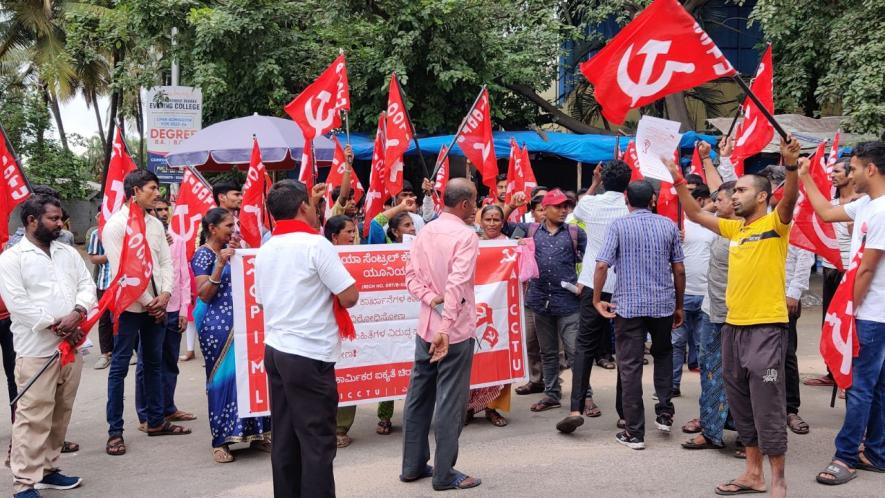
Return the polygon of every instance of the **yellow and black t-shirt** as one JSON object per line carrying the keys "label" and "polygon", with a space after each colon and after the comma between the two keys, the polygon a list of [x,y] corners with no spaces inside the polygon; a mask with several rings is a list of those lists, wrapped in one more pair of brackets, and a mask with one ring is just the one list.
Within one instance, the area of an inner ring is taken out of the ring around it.
{"label": "yellow and black t-shirt", "polygon": [[726,323],[741,326],[774,323],[788,323],[788,315],[785,297],[785,270],[789,239],[790,224],[783,224],[775,210],[748,225],[742,220],[719,219],[719,229],[722,236],[730,240],[728,276],[726,299],[728,311]]}

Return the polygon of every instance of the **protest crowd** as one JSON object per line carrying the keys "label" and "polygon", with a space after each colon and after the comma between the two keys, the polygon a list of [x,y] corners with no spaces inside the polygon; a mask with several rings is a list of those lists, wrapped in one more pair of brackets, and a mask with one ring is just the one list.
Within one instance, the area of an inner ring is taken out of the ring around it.
{"label": "protest crowd", "polygon": [[[319,183],[309,141],[341,127],[341,111],[351,106],[336,62],[285,109],[303,130],[306,143],[298,179],[270,180],[257,139],[244,186],[228,179],[212,184],[190,167],[174,200],[162,196],[158,176],[132,163],[118,132],[107,180],[124,188],[108,188],[84,253],[96,270],[91,273],[65,225],[65,208],[52,186],[30,184],[17,166],[0,186],[7,217],[16,205],[22,225],[12,234],[0,230],[0,342],[10,401],[15,400],[7,458],[16,497],[38,497],[40,489],[74,489],[85,481],[61,468],[62,455],[96,443],[65,440],[85,361],[81,349],[96,349],[94,369],[107,369],[105,452],[112,458],[127,455],[126,414],[136,413],[139,431],[150,437],[191,435],[189,424],[209,423],[212,440],[180,443],[202,445],[217,464],[234,463],[233,444],[268,453],[275,496],[334,497],[336,452],[350,446],[357,405],[343,402],[335,371],[343,346],[356,339],[362,323],[350,315],[366,291],[339,255],[353,247],[405,250],[404,288],[418,309],[407,392],[366,405],[377,411],[377,434],[385,436],[401,423],[402,465],[395,487],[427,478],[435,491],[480,487],[482,478],[456,468],[461,429],[480,413],[495,427],[509,426],[512,394],[533,397],[532,413],[568,407],[551,431],[571,435],[605,410],[616,410],[619,419],[610,436],[627,449],[643,450],[648,430],[686,433],[683,451],[723,449],[726,431],[737,431],[734,456],[746,462],[709,491],[718,495],[758,493],[787,497],[787,431],[807,435],[811,426],[800,414],[797,322],[816,256],[825,259],[822,325],[833,340],[820,348],[831,374],[805,381],[807,385],[844,387],[844,422],[832,448],[820,447],[821,471],[814,478],[825,487],[878,477],[885,469],[885,145],[877,140],[807,156],[791,134],[781,134],[779,162],[755,173],[745,173],[743,163],[781,132],[754,100],[747,100],[759,119],[755,130],[742,126],[715,144],[699,140],[690,166],[684,169],[670,142],[658,144],[659,178],[637,155],[633,142],[594,168],[590,188],[577,191],[537,184],[525,149],[513,142],[507,172],[500,172],[491,147],[490,100],[483,89],[454,140],[478,176],[454,177],[443,152],[417,189],[404,176],[403,156],[415,133],[394,111],[405,107],[393,81],[390,96],[399,102],[380,115],[369,187],[364,190],[354,170],[352,148],[339,133],[330,175]],[[470,381],[486,343],[494,346],[498,339],[476,333],[480,324],[498,324],[479,296],[482,251],[490,246],[515,250],[521,305],[519,330],[526,383]],[[235,367],[237,314],[243,271],[233,263],[244,254],[253,256],[254,299],[263,314],[261,354],[269,404],[263,415],[245,417]],[[583,67],[610,119],[681,88],[673,86],[636,99],[617,87],[618,44],[611,43]],[[195,360],[197,349],[205,362],[206,422],[175,404],[180,362]],[[834,258],[794,244],[793,233],[814,223],[825,225],[839,243]],[[699,46],[695,74],[681,74],[685,88],[727,73],[727,61]],[[328,88],[336,97],[335,118],[320,129],[304,114],[305,104]],[[685,368],[701,373],[698,407],[689,414],[674,412]],[[593,367],[617,371],[616,406],[600,406],[592,388]],[[654,425],[645,426],[643,366],[653,368]],[[135,393],[123,392],[130,365],[135,365]],[[196,220],[174,215],[180,205],[200,214]],[[401,422],[394,419],[394,398],[404,399]],[[564,393],[560,372],[571,369],[570,391]],[[4,164],[16,161],[3,143]],[[745,143],[763,143],[749,153]],[[625,29],[620,36],[644,36]]]}

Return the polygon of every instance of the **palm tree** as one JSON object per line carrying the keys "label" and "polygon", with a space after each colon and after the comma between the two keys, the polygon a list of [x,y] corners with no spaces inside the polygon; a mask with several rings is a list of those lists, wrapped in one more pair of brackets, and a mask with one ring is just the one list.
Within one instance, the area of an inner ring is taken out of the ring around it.
{"label": "palm tree", "polygon": [[61,24],[65,2],[48,0],[5,0],[0,8],[0,60],[16,59],[23,63],[22,74],[39,88],[45,102],[50,108],[56,123],[61,142],[65,150],[70,151],[60,112],[59,99],[67,99],[73,95],[75,72],[70,55],[65,48],[65,34]]}

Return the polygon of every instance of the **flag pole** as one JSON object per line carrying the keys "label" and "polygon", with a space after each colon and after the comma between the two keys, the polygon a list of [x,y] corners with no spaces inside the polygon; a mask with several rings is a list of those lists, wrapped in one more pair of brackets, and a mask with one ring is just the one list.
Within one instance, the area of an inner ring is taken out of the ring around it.
{"label": "flag pole", "polygon": [[726,132],[725,138],[726,140],[730,137],[734,130],[738,120],[743,113],[741,105],[738,105],[737,112],[732,121],[727,133]]}
{"label": "flag pole", "polygon": [[5,144],[7,148],[12,155],[15,161],[21,175],[27,187],[29,192],[33,191],[30,184],[29,180],[25,174],[22,163],[11,142],[5,129],[0,122],[0,133],[2,133]]}
{"label": "flag pole", "polygon": [[750,88],[738,74],[734,74],[733,78],[738,85],[746,92],[746,96],[750,98],[759,109],[760,111],[772,125],[781,137],[785,140],[787,140],[788,136],[787,134],[774,117],[762,103],[756,95],[754,94]]}
{"label": "flag pole", "polygon": [[411,120],[407,105],[406,106],[407,97],[401,85],[395,72],[393,74],[393,80],[397,86],[403,102],[404,112],[412,134],[412,138],[416,148],[416,151],[419,157],[425,178],[429,178],[429,171],[420,146],[412,120]]}
{"label": "flag pole", "polygon": [[19,391],[17,395],[10,402],[10,406],[15,406],[15,405],[33,385],[45,372],[60,356],[60,352],[57,348],[52,356],[48,358],[48,359],[44,364],[27,382]]}
{"label": "flag pole", "polygon": [[[346,141],[347,145],[351,145],[350,138],[349,115],[348,110],[341,110],[344,118],[345,125]],[[344,55],[344,49],[339,47],[339,56]]]}
{"label": "flag pole", "polygon": [[[438,157],[431,178],[435,178],[438,171],[445,160],[448,156],[454,146],[457,139],[466,124],[468,117],[479,101],[487,85],[483,85],[480,92],[472,105],[469,109],[467,114],[465,115],[445,153],[442,157]],[[469,163],[466,169],[469,171]]]}

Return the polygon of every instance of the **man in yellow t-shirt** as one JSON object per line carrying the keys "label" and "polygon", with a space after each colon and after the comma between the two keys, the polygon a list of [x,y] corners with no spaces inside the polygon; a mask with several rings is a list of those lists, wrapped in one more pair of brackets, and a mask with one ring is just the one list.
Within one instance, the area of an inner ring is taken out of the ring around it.
{"label": "man in yellow t-shirt", "polygon": [[783,197],[773,212],[767,213],[772,186],[765,177],[750,174],[740,177],[736,182],[732,202],[738,220],[721,219],[703,210],[691,196],[680,168],[671,160],[664,157],[687,218],[730,240],[728,280],[726,290],[727,318],[722,330],[722,363],[727,399],[740,439],[746,448],[746,468],[742,476],[716,487],[717,494],[733,494],[767,490],[763,469],[763,455],[768,455],[772,476],[770,488],[772,497],[786,497],[784,472],[787,437],[786,432],[785,359],[788,342],[787,326],[788,316],[785,296],[786,262],[790,223],[798,196],[798,157],[800,150],[799,142],[791,137],[781,144],[781,155],[787,172]]}

